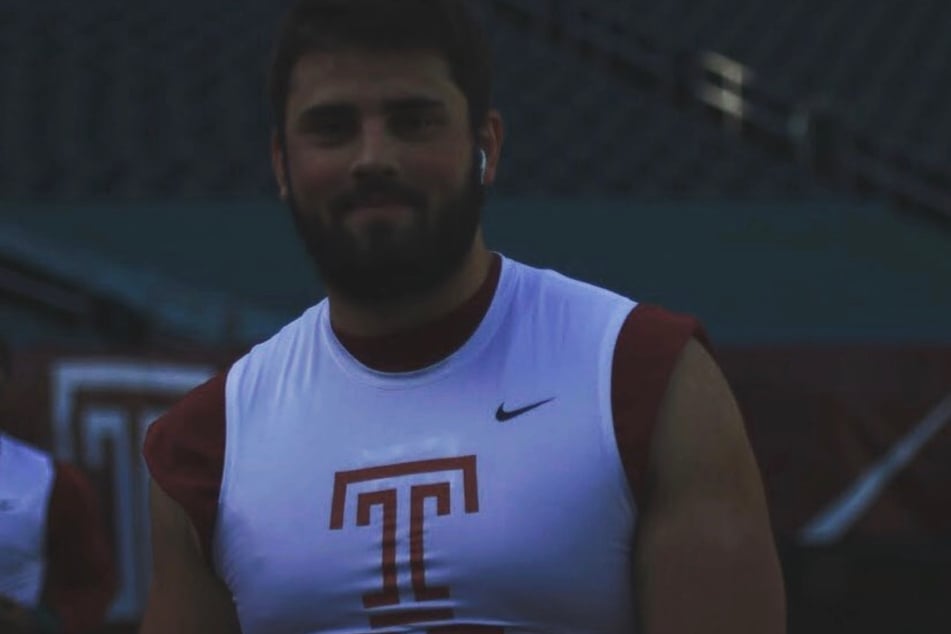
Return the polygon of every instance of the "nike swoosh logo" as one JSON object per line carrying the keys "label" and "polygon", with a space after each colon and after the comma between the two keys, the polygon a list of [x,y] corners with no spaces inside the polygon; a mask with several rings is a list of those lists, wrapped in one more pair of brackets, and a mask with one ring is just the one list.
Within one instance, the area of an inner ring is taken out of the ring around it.
{"label": "nike swoosh logo", "polygon": [[504,403],[500,405],[496,412],[496,420],[499,422],[506,422],[527,413],[556,399],[553,397],[515,410],[507,411],[505,409]]}

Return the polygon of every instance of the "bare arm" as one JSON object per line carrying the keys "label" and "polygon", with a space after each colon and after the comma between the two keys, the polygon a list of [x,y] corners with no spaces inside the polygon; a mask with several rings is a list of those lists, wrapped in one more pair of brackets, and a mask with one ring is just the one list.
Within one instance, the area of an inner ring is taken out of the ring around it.
{"label": "bare arm", "polygon": [[761,478],[734,398],[716,363],[701,345],[692,340],[686,347],[673,374],[658,421],[648,466],[648,495],[642,512],[636,550],[636,565],[639,611],[646,634],[779,634],[786,632],[785,595],[780,566],[772,534]]}
{"label": "bare arm", "polygon": [[224,583],[213,573],[202,554],[198,536],[184,511],[153,482],[151,486],[151,529],[153,556],[153,576],[140,634],[240,634],[240,628],[231,595]]}

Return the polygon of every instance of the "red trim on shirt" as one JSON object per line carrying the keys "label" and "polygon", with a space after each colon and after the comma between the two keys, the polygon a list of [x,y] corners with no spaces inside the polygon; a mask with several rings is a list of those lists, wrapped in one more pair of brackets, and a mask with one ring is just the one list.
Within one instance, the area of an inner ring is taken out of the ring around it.
{"label": "red trim on shirt", "polygon": [[211,547],[217,513],[218,501],[224,461],[225,439],[225,387],[227,372],[216,376],[193,390],[150,426],[146,438],[143,452],[153,479],[166,494],[180,505],[189,517],[198,534],[206,560],[211,561]]}
{"label": "red trim on shirt", "polygon": [[43,596],[45,605],[52,609],[61,621],[64,634],[77,634],[94,630],[102,625],[108,608],[117,589],[117,575],[102,519],[99,501],[88,479],[75,467],[58,462],[48,509],[46,549],[48,565]]}
{"label": "red trim on shirt", "polygon": [[478,327],[490,306],[501,275],[501,257],[494,253],[488,274],[480,287],[471,298],[447,315],[431,323],[390,335],[369,337],[350,335],[334,330],[342,345],[358,360],[365,365],[381,372],[407,372],[427,367],[447,357],[464,344]]}
{"label": "red trim on shirt", "polygon": [[630,487],[636,499],[643,499],[646,469],[654,430],[671,375],[683,349],[689,341],[695,338],[708,347],[707,338],[699,321],[689,316],[672,313],[656,306],[640,304],[629,314],[622,327],[616,343],[612,371],[612,407],[616,440]]}

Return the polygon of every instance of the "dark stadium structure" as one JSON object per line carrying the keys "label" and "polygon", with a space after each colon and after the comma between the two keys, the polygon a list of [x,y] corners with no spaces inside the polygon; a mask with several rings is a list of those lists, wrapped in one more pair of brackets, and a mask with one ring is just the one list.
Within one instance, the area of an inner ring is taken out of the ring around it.
{"label": "dark stadium structure", "polygon": [[[642,199],[725,198],[815,199],[836,191],[874,194],[938,214],[951,212],[947,167],[951,159],[951,114],[947,110],[951,7],[937,0],[902,3],[895,0],[787,3],[734,0],[723,2],[597,0],[489,0],[474,3],[486,16],[497,53],[497,101],[512,125],[499,194],[620,195]],[[266,152],[269,128],[262,89],[271,36],[283,3],[237,0],[224,11],[214,2],[174,0],[153,5],[100,0],[79,3],[50,0],[39,3],[5,3],[0,9],[0,105],[3,148],[0,158],[0,191],[6,200],[138,200],[266,197],[274,192]],[[704,106],[721,114],[722,127],[703,119]]]}

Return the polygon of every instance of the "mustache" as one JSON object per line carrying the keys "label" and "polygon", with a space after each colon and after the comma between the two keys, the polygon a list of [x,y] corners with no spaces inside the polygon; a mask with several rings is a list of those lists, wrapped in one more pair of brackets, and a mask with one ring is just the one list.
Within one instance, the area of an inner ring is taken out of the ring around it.
{"label": "mustache", "polygon": [[427,203],[427,199],[423,193],[417,190],[388,179],[375,179],[363,181],[351,190],[342,193],[330,200],[328,204],[330,212],[338,218],[358,207],[363,206],[389,204],[404,205],[416,209],[424,209]]}

